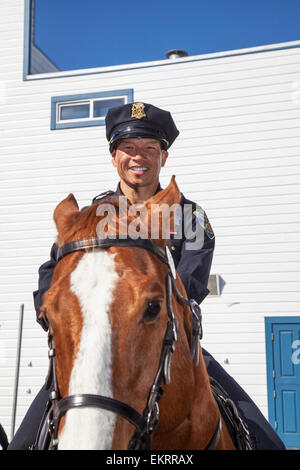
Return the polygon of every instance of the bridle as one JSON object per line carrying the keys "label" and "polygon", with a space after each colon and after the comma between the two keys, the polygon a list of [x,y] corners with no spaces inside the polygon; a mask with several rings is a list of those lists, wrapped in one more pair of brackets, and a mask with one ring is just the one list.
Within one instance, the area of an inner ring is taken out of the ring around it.
{"label": "bridle", "polygon": [[[177,339],[177,321],[172,308],[172,294],[173,290],[180,301],[189,306],[191,313],[191,332],[190,345],[191,355],[197,366],[199,362],[199,343],[202,336],[202,317],[200,308],[196,301],[192,299],[188,300],[180,294],[175,283],[176,272],[172,256],[168,248],[164,250],[150,240],[138,238],[139,239],[116,237],[118,238],[91,238],[70,242],[58,248],[57,255],[57,262],[67,255],[79,251],[87,251],[99,248],[103,249],[111,247],[137,247],[145,249],[158,257],[168,268],[166,279],[166,301],[168,316],[168,320],[164,337],[157,371],[148,395],[147,402],[142,415],[130,406],[116,399],[100,395],[86,394],[78,394],[60,398],[56,374],[56,358],[54,340],[53,336],[49,332],[49,370],[45,388],[49,387],[53,377],[52,389],[46,411],[33,448],[38,449],[56,450],[58,445],[58,432],[60,421],[67,411],[74,408],[87,407],[94,407],[104,409],[115,413],[126,419],[135,426],[135,431],[128,445],[128,450],[150,450],[150,436],[158,425],[159,419],[159,402],[163,393],[162,380],[166,384],[170,384],[171,378],[171,361]],[[219,440],[222,428],[222,420],[220,415],[216,429],[205,450],[214,450]]]}

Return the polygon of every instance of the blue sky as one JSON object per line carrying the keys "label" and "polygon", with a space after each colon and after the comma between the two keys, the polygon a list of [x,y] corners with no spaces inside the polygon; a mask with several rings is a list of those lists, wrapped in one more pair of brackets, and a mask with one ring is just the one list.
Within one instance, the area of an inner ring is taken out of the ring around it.
{"label": "blue sky", "polygon": [[63,70],[124,64],[165,59],[165,53],[171,49],[182,49],[193,55],[292,41],[300,39],[300,0],[126,0],[105,1],[99,0],[36,0],[36,20],[35,41],[40,48]]}

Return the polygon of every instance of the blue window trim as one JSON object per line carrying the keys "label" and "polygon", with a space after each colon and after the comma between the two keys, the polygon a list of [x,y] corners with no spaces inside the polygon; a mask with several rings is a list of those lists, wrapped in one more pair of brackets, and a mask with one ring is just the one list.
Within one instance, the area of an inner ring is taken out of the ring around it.
{"label": "blue window trim", "polygon": [[25,80],[29,74],[30,65],[31,57],[30,58],[31,52],[31,30],[32,24],[31,26],[32,16],[32,0],[25,0],[24,3],[24,39],[23,62],[23,80]]}
{"label": "blue window trim", "polygon": [[100,126],[105,125],[105,118],[96,118],[92,120],[86,121],[82,120],[74,120],[74,122],[64,122],[57,123],[57,104],[59,103],[81,101],[97,98],[101,98],[125,96],[126,98],[126,103],[133,103],[133,89],[124,89],[122,90],[118,90],[99,92],[81,94],[71,95],[57,96],[51,97],[51,122],[50,126],[51,130],[54,130],[70,128],[87,127]]}
{"label": "blue window trim", "polygon": [[270,317],[265,317],[265,334],[266,356],[267,387],[268,409],[268,420],[275,430],[276,413],[275,412],[275,404],[273,392],[274,392],[274,380],[273,373],[274,357],[272,336],[273,330],[273,325],[283,323],[294,323],[299,321],[299,316],[274,316]]}

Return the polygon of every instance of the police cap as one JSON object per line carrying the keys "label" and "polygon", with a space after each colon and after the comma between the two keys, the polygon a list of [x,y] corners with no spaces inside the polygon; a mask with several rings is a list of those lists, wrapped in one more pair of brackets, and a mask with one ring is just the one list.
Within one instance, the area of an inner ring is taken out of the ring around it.
{"label": "police cap", "polygon": [[161,109],[146,103],[137,102],[121,106],[109,109],[106,116],[106,136],[110,146],[111,151],[118,140],[128,138],[152,138],[160,141],[164,149],[168,149],[176,139],[179,134],[170,112]]}

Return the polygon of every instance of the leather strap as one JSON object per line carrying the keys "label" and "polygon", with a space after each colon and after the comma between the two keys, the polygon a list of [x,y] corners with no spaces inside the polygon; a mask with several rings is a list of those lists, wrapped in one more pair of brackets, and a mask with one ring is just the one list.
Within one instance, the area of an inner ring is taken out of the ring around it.
{"label": "leather strap", "polygon": [[115,246],[122,247],[139,247],[147,250],[151,252],[157,256],[163,263],[169,266],[168,259],[164,250],[157,245],[152,242],[148,239],[121,238],[118,236],[115,238],[94,238],[85,239],[74,241],[67,243],[60,247],[58,247],[56,261],[60,261],[63,257],[71,253],[79,251],[88,250],[95,248],[107,248]]}
{"label": "leather strap", "polygon": [[68,396],[59,400],[54,410],[54,420],[59,421],[66,412],[72,408],[91,407],[96,407],[110,411],[119,414],[133,424],[141,434],[143,432],[147,424],[145,418],[134,409],[128,405],[118,400],[100,395],[86,394],[77,394]]}
{"label": "leather strap", "polygon": [[220,437],[222,429],[222,423],[221,416],[219,416],[219,419],[217,427],[215,432],[209,443],[204,450],[215,450],[215,449]]}

